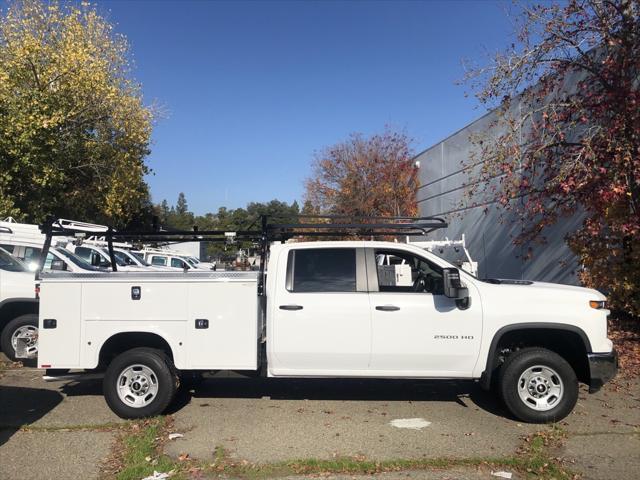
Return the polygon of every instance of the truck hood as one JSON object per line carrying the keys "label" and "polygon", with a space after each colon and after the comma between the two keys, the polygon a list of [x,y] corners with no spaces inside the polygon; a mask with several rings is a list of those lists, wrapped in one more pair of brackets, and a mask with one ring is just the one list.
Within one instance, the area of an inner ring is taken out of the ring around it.
{"label": "truck hood", "polygon": [[1,300],[8,298],[30,298],[35,297],[35,275],[31,272],[3,272],[3,285]]}
{"label": "truck hood", "polygon": [[540,282],[524,280],[502,279],[490,279],[485,282],[506,287],[507,288],[528,289],[532,292],[543,294],[547,292],[550,293],[556,293],[561,292],[565,294],[573,293],[577,295],[586,296],[593,300],[606,300],[606,296],[594,289],[571,285],[546,282]]}

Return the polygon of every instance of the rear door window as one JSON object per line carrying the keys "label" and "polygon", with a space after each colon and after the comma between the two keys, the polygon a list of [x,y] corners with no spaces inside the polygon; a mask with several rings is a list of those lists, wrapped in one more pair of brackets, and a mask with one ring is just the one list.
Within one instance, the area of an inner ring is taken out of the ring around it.
{"label": "rear door window", "polygon": [[158,256],[152,256],[151,264],[153,265],[160,266],[165,266],[167,265],[167,261],[166,257]]}
{"label": "rear door window", "polygon": [[327,248],[325,249],[306,249],[290,250],[289,257],[287,288],[293,292],[356,292],[356,250],[351,248]]}
{"label": "rear door window", "polygon": [[183,260],[176,258],[171,258],[171,267],[180,268],[189,268],[185,263]]}

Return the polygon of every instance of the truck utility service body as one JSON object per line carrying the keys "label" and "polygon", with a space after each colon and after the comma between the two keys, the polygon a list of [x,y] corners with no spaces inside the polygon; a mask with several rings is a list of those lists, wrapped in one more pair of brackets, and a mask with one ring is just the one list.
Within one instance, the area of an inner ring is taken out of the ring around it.
{"label": "truck utility service body", "polygon": [[[358,377],[479,379],[487,389],[494,382],[509,383],[508,373],[519,373],[511,386],[523,405],[509,406],[508,391],[501,394],[514,415],[528,421],[548,421],[566,416],[574,406],[578,380],[588,384],[593,392],[616,373],[617,358],[607,332],[605,297],[593,289],[523,281],[481,281],[435,255],[410,244],[372,241],[326,241],[272,244],[262,286],[259,272],[214,272],[97,274],[45,273],[41,275],[39,367],[50,369],[106,369],[105,396],[116,413],[127,417],[161,413],[151,408],[163,377],[141,360],[124,361],[128,351],[146,350],[159,352],[176,379],[181,372],[200,370],[226,370],[260,372],[272,377]],[[412,283],[395,282],[382,263],[397,263],[403,273],[410,264]],[[113,358],[123,360],[116,369],[110,368]],[[108,381],[115,382],[110,401]]]}

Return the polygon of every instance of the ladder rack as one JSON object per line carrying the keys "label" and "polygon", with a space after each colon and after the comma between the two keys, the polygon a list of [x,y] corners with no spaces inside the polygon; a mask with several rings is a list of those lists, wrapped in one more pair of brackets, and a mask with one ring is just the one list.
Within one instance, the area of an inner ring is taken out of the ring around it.
{"label": "ladder rack", "polygon": [[52,238],[56,236],[79,236],[100,233],[106,240],[113,270],[117,271],[113,248],[113,240],[138,240],[147,242],[186,241],[211,242],[226,242],[232,232],[235,240],[250,241],[259,243],[260,257],[260,273],[258,285],[258,295],[264,295],[264,282],[265,262],[270,243],[277,241],[283,242],[296,237],[312,238],[319,237],[365,237],[414,236],[425,235],[435,230],[447,227],[447,223],[441,217],[405,217],[334,215],[318,215],[276,216],[261,215],[247,226],[234,232],[228,230],[200,230],[196,227],[192,230],[163,231],[159,230],[143,231],[116,231],[111,227],[49,218],[40,228],[46,237],[38,271],[39,275],[51,244]]}

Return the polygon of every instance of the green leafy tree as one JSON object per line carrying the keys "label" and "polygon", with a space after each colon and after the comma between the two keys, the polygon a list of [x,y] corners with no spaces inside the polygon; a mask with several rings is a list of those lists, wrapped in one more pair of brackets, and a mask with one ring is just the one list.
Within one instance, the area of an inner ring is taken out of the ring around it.
{"label": "green leafy tree", "polygon": [[188,204],[184,193],[180,191],[178,198],[176,206],[176,213],[179,215],[184,215],[189,211],[188,206]]}
{"label": "green leafy tree", "polygon": [[[249,228],[258,229],[260,225],[259,219],[260,215],[277,216],[279,221],[293,223],[297,221],[296,216],[301,212],[296,201],[290,204],[275,199],[265,203],[255,202],[249,203],[246,208],[229,209],[221,206],[216,213],[210,213],[200,216],[196,216],[188,210],[185,194],[181,193],[178,198],[179,205],[169,207],[166,200],[155,206],[155,211],[164,226],[170,229],[191,230],[195,225],[200,230],[217,230],[230,231],[245,230]],[[242,241],[230,246],[223,243],[208,243],[207,248],[207,255],[219,258],[233,259],[240,248],[249,250],[255,247],[251,242]],[[165,213],[166,221],[162,220],[162,213]]]}
{"label": "green leafy tree", "polygon": [[119,226],[128,225],[135,217],[150,214],[149,193],[143,176],[149,171],[143,159],[148,154],[152,123],[152,110],[143,104],[139,86],[131,77],[126,40],[113,32],[113,27],[90,6],[63,6],[56,1],[24,0],[11,2],[7,10],[0,13],[0,216],[11,215],[26,221],[40,222],[48,213],[82,220],[106,222]]}

